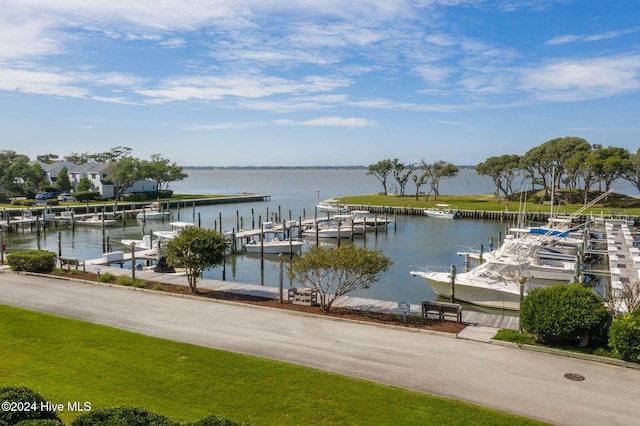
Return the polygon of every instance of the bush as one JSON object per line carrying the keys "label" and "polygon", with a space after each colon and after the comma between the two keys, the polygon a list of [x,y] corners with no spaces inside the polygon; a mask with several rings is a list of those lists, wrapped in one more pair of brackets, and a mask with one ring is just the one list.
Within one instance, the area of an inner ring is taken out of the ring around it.
{"label": "bush", "polygon": [[116,276],[110,273],[106,273],[101,275],[100,274],[99,281],[103,283],[108,283],[116,280]]}
{"label": "bush", "polygon": [[137,288],[142,288],[146,287],[147,283],[147,280],[137,279],[134,280],[132,277],[128,276],[118,276],[116,281],[119,285],[136,287]]}
{"label": "bush", "polygon": [[82,414],[77,417],[71,422],[70,426],[91,426],[95,425],[110,426],[179,426],[179,424],[168,417],[157,413],[149,412],[143,408],[129,407],[117,407],[96,409]]}
{"label": "bush", "polygon": [[57,256],[55,252],[43,250],[25,250],[22,251],[11,253],[7,255],[7,261],[12,271],[19,272],[50,272],[55,268]]}
{"label": "bush", "polygon": [[21,199],[15,199],[11,201],[11,205],[31,207],[35,205],[35,201],[33,200],[25,199],[19,198]]}
{"label": "bush", "polygon": [[614,319],[609,330],[609,347],[624,360],[640,363],[640,309],[636,309],[635,311],[618,318]]}
{"label": "bush", "polygon": [[171,198],[173,195],[173,190],[159,190],[158,189],[156,198],[162,198],[160,199],[167,198]]}
{"label": "bush", "polygon": [[212,415],[205,418],[195,422],[186,424],[185,426],[237,426],[246,425],[246,423],[239,423],[221,416]]}
{"label": "bush", "polygon": [[545,343],[564,343],[575,344],[579,339],[598,338],[604,336],[604,328],[609,319],[609,315],[604,305],[598,296],[591,290],[583,287],[579,284],[570,284],[566,285],[557,285],[545,288],[534,289],[526,296],[520,308],[520,324],[524,330],[536,336],[536,340]]}
{"label": "bush", "polygon": [[100,196],[99,192],[93,191],[78,191],[73,194],[77,201],[82,202],[90,201],[94,200]]}
{"label": "bush", "polygon": [[0,203],[9,203],[10,199],[9,195],[5,193],[1,192],[0,193]]}
{"label": "bush", "polygon": [[49,206],[57,206],[59,205],[59,201],[56,199],[49,199],[46,201],[46,205]]}
{"label": "bush", "polygon": [[123,194],[121,198],[122,198],[123,201],[130,202],[138,202],[145,201],[148,199],[146,193],[140,192],[134,192],[136,193],[131,193]]}
{"label": "bush", "polygon": [[21,403],[29,404],[30,410],[0,410],[0,424],[14,425],[24,420],[35,420],[46,419],[56,421],[60,421],[58,415],[52,411],[41,411],[41,403],[47,403],[42,395],[28,388],[24,387],[7,386],[0,389],[0,402]]}
{"label": "bush", "polygon": [[31,420],[24,420],[17,423],[16,422],[16,426],[65,426],[63,425],[65,424],[58,420],[46,419],[35,419]]}

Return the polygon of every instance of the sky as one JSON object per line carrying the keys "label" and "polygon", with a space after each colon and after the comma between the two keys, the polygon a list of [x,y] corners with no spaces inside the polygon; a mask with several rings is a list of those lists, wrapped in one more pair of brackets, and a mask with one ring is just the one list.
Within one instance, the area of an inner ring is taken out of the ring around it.
{"label": "sky", "polygon": [[557,137],[578,136],[593,144],[622,147],[634,152],[640,147],[640,2],[634,0],[132,0],[0,0],[0,148],[28,155],[32,159],[41,154],[101,153],[118,146],[131,147],[136,158],[147,159],[156,153],[183,166],[317,166],[368,165],[390,157],[406,163],[443,160],[458,165],[474,165],[501,154],[523,154],[534,147]]}

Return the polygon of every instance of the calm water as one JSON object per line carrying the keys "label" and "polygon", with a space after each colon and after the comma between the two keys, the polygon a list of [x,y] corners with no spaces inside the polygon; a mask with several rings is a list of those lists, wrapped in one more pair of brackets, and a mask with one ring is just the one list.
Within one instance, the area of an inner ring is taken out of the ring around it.
{"label": "calm water", "polygon": [[[203,227],[219,227],[221,217],[223,231],[237,228],[238,218],[242,218],[245,230],[251,228],[252,220],[256,226],[275,212],[281,211],[282,217],[296,219],[304,213],[309,217],[313,216],[314,207],[319,201],[337,196],[379,192],[383,188],[378,180],[360,170],[188,170],[189,178],[170,186],[176,193],[206,194],[235,194],[246,192],[271,195],[271,201],[178,209],[172,211],[172,219],[200,222]],[[410,277],[409,271],[425,266],[448,266],[454,263],[461,271],[463,259],[455,253],[463,247],[489,246],[490,236],[496,242],[511,224],[490,221],[468,220],[447,220],[422,217],[398,217],[387,233],[368,234],[366,241],[358,236],[353,243],[379,249],[394,260],[394,266],[369,289],[350,294],[369,298],[416,303],[426,299],[433,299],[435,295],[423,279]],[[63,255],[87,259],[102,257],[103,230],[77,227],[75,232],[65,227],[42,232],[40,237],[30,231],[6,234],[10,252],[30,247],[58,251],[58,234]],[[242,254],[229,257],[224,275],[229,281],[278,286],[278,264],[276,256],[267,258],[261,271],[259,256]],[[462,169],[457,177],[442,182],[440,188],[441,194],[488,194],[493,192],[493,184],[487,179],[477,176],[473,170]],[[141,223],[129,219],[126,226],[107,228],[104,236],[110,239],[113,251],[126,249],[119,241],[124,238],[140,238],[143,231]],[[148,222],[144,232],[169,228],[167,224]],[[205,273],[206,278],[222,279],[222,270],[221,266]],[[636,190],[629,185],[629,189],[618,190],[630,193]],[[415,192],[410,183],[407,188],[408,193]]]}

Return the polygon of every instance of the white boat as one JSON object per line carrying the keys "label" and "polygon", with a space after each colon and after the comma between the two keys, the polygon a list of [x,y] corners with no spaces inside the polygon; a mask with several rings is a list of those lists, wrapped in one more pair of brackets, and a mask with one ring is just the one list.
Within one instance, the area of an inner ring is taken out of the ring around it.
{"label": "white boat", "polygon": [[461,216],[460,212],[456,209],[447,204],[436,204],[436,207],[432,208],[428,208],[424,210],[425,215],[429,217],[439,218],[454,219],[460,218]]}
{"label": "white boat", "polygon": [[[520,284],[516,279],[504,277],[499,273],[488,268],[484,264],[466,273],[456,274],[454,291],[455,299],[481,306],[500,309],[518,310],[520,303]],[[410,275],[422,277],[440,297],[451,297],[450,272],[438,272],[426,270],[424,271],[411,271]],[[526,294],[526,287],[522,292]]]}
{"label": "white boat", "polygon": [[284,253],[282,254],[299,253],[305,242],[297,239],[290,240],[280,240],[276,238],[268,241],[261,242],[252,240],[244,246],[247,253],[258,253],[262,252],[266,254],[277,254]]}
{"label": "white boat", "polygon": [[108,218],[100,214],[92,214],[88,215],[83,215],[75,216],[74,221],[75,225],[85,226],[103,227],[101,226],[109,227],[114,226],[117,222],[117,220],[113,218]]}
{"label": "white boat", "polygon": [[353,230],[351,224],[348,225],[340,222],[339,220],[331,219],[327,219],[325,220],[320,220],[316,221],[315,226],[305,230],[302,234],[305,237],[334,238],[351,238],[353,234]]}
{"label": "white boat", "polygon": [[153,235],[157,236],[159,240],[171,240],[180,234],[183,230],[188,228],[195,227],[195,224],[191,222],[183,222],[180,221],[176,222],[170,222],[171,230],[166,230],[154,231]]}
{"label": "white boat", "polygon": [[316,204],[316,210],[320,213],[347,213],[348,211],[345,206],[339,204],[337,200],[333,199],[329,199]]}
{"label": "white boat", "polygon": [[121,239],[121,243],[129,248],[135,242],[135,249],[142,250],[148,250],[153,248],[153,243],[150,235],[144,235],[140,240],[132,239]]}
{"label": "white boat", "polygon": [[136,218],[140,220],[165,220],[169,218],[171,212],[152,209],[147,209],[149,210],[144,210],[136,214]]}

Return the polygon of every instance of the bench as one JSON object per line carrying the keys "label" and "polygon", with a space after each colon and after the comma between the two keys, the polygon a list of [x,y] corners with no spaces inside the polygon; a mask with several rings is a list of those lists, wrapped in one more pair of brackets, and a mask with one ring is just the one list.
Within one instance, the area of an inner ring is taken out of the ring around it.
{"label": "bench", "polygon": [[85,266],[85,262],[84,261],[80,261],[76,258],[72,257],[67,257],[61,256],[59,257],[60,267],[63,270],[65,265],[66,266],[68,271],[69,271],[71,270],[71,266],[74,266],[77,271],[80,265],[82,268],[83,272],[86,272]]}
{"label": "bench", "polygon": [[462,323],[462,309],[461,305],[453,303],[444,302],[428,301],[422,301],[422,314],[423,318],[428,319],[430,314],[436,315],[438,320],[442,321],[449,318],[454,318],[458,323]]}
{"label": "bench", "polygon": [[288,288],[288,302],[290,303],[310,306],[314,306],[318,305],[317,298],[318,291],[314,289],[308,288]]}

